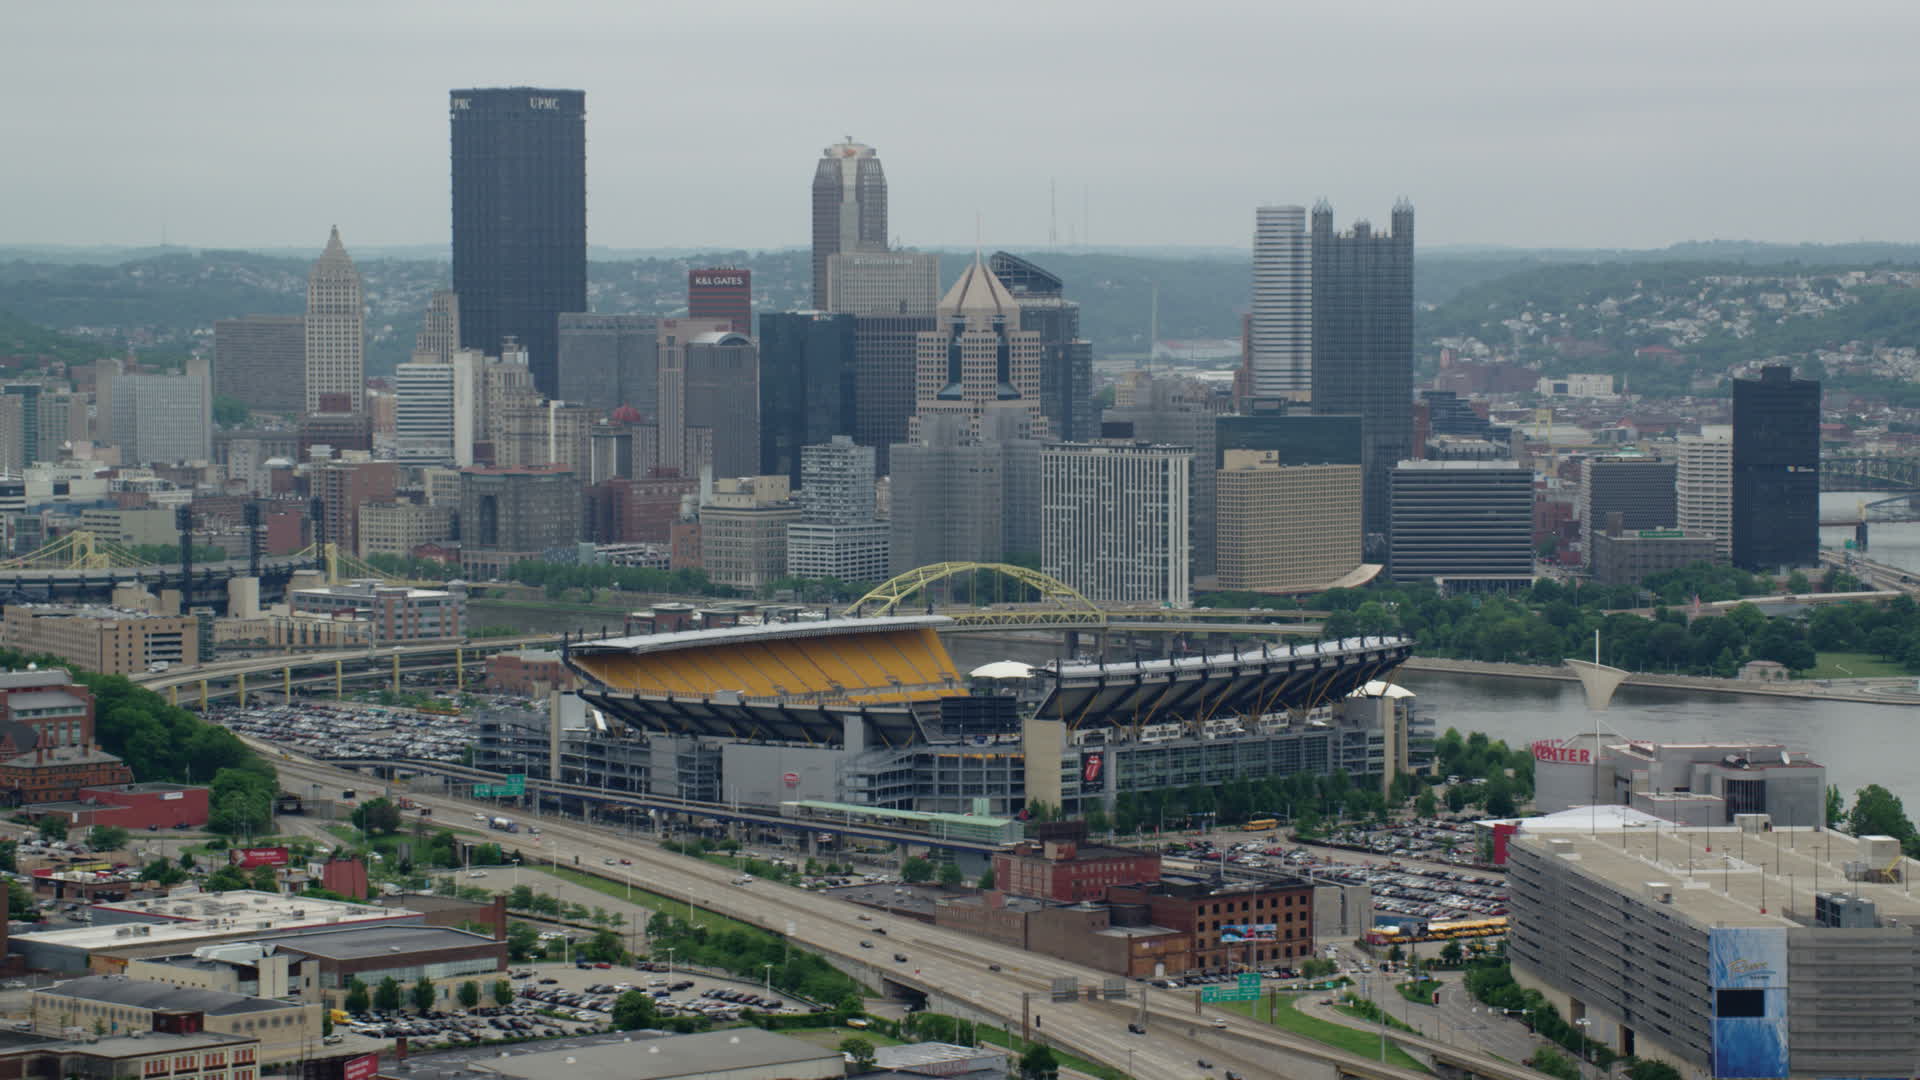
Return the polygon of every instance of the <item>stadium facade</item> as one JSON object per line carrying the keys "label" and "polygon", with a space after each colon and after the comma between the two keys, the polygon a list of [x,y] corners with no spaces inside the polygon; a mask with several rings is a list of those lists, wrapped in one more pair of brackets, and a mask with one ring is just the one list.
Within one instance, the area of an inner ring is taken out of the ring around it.
{"label": "stadium facade", "polygon": [[1427,736],[1407,692],[1381,681],[1410,654],[1411,641],[1378,637],[1138,662],[998,663],[960,672],[939,637],[952,621],[942,616],[886,616],[655,634],[575,644],[565,654],[583,687],[545,711],[498,709],[481,713],[474,765],[621,791],[643,791],[700,801],[766,805],[808,799],[930,812],[1012,815],[1034,800],[1074,811],[1113,803],[1120,791],[1226,782],[1237,778],[1341,770],[1384,783],[1416,757]]}

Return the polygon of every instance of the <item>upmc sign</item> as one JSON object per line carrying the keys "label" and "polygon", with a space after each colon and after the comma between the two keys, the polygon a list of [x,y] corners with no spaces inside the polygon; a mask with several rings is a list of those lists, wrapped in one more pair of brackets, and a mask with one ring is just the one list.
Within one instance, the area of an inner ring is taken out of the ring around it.
{"label": "upmc sign", "polygon": [[286,847],[264,847],[260,848],[242,848],[233,850],[230,854],[231,864],[241,867],[274,866],[286,866],[289,862],[289,853]]}
{"label": "upmc sign", "polygon": [[1552,763],[1592,764],[1592,751],[1585,747],[1566,745],[1549,740],[1539,740],[1531,744],[1532,754],[1538,762]]}
{"label": "upmc sign", "polygon": [[371,1080],[378,1075],[379,1054],[372,1053],[353,1058],[345,1062],[342,1075],[344,1080]]}

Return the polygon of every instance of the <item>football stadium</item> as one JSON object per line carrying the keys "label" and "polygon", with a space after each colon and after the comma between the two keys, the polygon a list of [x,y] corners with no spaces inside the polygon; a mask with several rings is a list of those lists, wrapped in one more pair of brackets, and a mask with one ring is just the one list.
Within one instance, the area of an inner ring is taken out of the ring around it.
{"label": "football stadium", "polygon": [[1420,741],[1411,695],[1385,681],[1412,651],[1407,638],[1371,637],[1173,658],[1118,662],[993,663],[962,672],[940,637],[954,620],[926,615],[841,618],[662,633],[576,643],[566,650],[566,663],[583,680],[579,698],[598,713],[594,723],[646,745],[650,790],[695,800],[774,804],[806,799],[931,812],[1012,815],[1037,800],[1073,811],[1127,790],[1309,771],[1389,778],[1408,764]]}

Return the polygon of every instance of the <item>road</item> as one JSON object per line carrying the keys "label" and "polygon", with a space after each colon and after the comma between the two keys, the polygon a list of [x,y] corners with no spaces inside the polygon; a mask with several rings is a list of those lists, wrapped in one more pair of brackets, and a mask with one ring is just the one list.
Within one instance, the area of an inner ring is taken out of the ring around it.
{"label": "road", "polygon": [[[731,885],[730,870],[662,851],[651,843],[552,819],[542,820],[544,849],[559,843],[562,866],[578,853],[583,868],[604,872],[603,858],[631,858],[637,884],[667,896],[780,932],[791,922],[795,938],[816,950],[882,969],[903,984],[930,992],[930,1008],[937,1011],[974,1010],[1019,1025],[1022,993],[1032,994],[1031,1011],[1040,1021],[1035,1033],[1081,1055],[1125,1068],[1131,1049],[1135,1073],[1145,1077],[1192,1076],[1201,1057],[1247,1077],[1334,1080],[1334,1062],[1362,1075],[1412,1080],[1419,1075],[1327,1048],[1230,1014],[1195,1015],[1191,994],[1151,991],[1148,1013],[1149,1037],[1128,1035],[1125,1024],[1136,1016],[1137,1003],[1051,1003],[1046,993],[1054,977],[1078,977],[1082,986],[1100,986],[1104,973],[911,921],[888,920],[890,936],[873,939],[872,925],[856,919],[860,909],[801,890],[759,881],[745,888]],[[366,777],[304,760],[279,760],[276,765],[290,780],[335,786],[366,786]],[[464,820],[483,807],[463,800],[412,793],[444,820]],[[1216,1032],[1208,1026],[1212,1015],[1227,1017],[1229,1029]],[[895,950],[910,957],[905,965],[888,963]],[[861,949],[860,940],[873,940],[878,948]]]}

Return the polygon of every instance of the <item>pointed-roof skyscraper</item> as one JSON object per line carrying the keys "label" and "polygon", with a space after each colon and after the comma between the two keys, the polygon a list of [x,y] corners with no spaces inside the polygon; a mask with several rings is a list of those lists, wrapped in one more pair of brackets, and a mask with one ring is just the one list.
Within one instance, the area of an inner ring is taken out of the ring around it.
{"label": "pointed-roof skyscraper", "polygon": [[309,272],[305,326],[305,412],[339,411],[336,398],[323,410],[323,398],[344,396],[348,412],[364,411],[364,345],[365,323],[363,282],[341,240],[337,225],[333,227],[323,253],[314,262]]}
{"label": "pointed-roof skyscraper", "polygon": [[977,255],[940,301],[935,330],[918,334],[916,383],[917,415],[954,414],[965,415],[976,432],[983,413],[1008,409],[1018,414],[1017,425],[1023,437],[1041,437],[1049,430],[1040,407],[1041,339],[1039,333],[1021,330],[1019,302]]}

